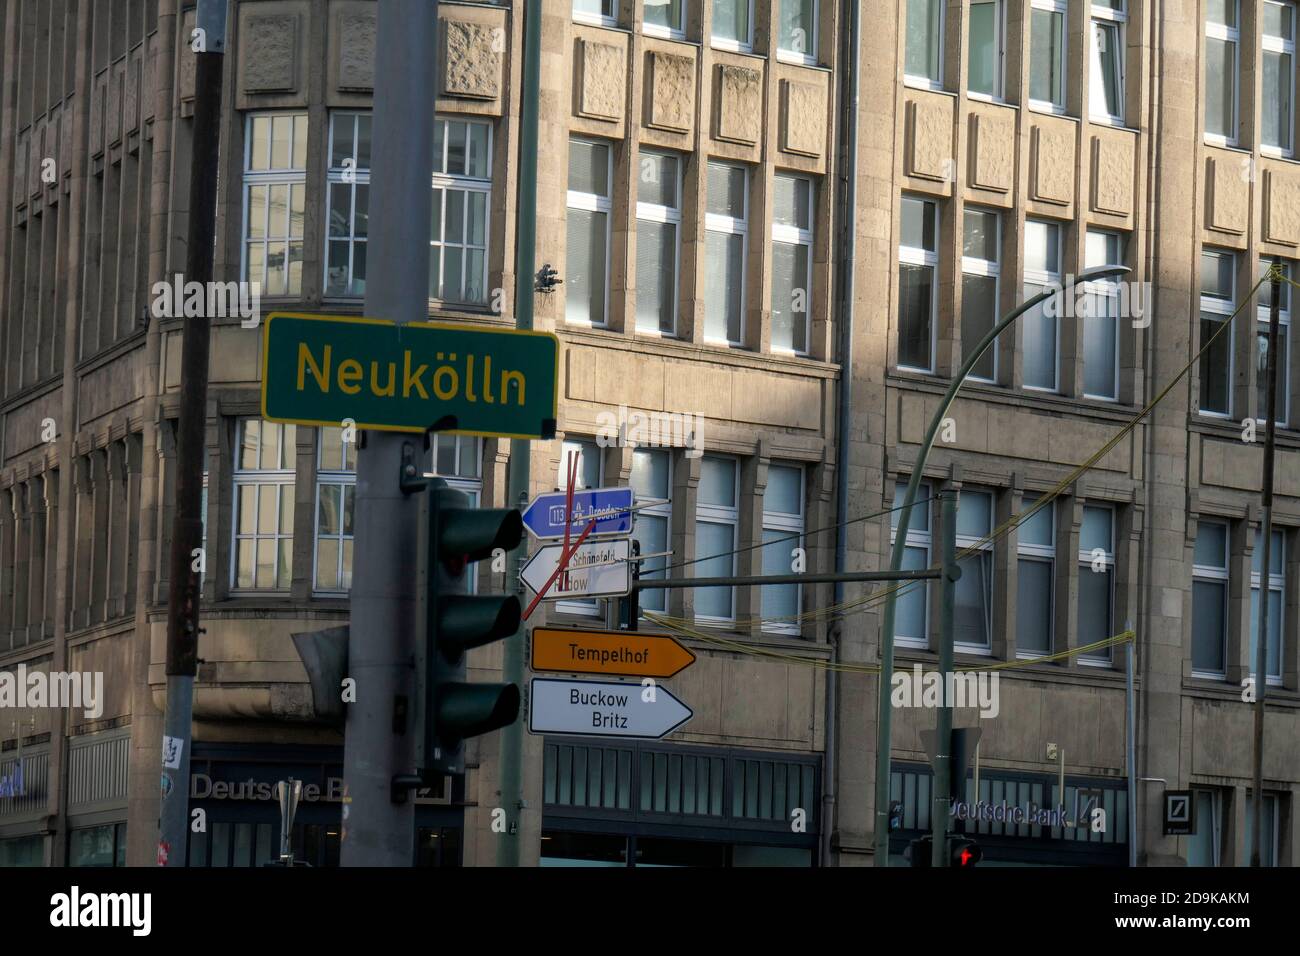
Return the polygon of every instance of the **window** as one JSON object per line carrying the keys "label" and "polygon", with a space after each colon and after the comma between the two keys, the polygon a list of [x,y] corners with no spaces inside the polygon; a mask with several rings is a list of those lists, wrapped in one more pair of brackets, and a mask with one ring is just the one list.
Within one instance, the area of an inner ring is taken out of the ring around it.
{"label": "window", "polygon": [[779,0],[778,57],[815,65],[818,51],[818,0]]}
{"label": "window", "polygon": [[[1120,289],[1118,279],[1087,283],[1085,289],[1087,308],[1083,320],[1084,383],[1083,388],[1085,397],[1115,401],[1119,396]],[[1085,251],[1085,268],[1123,263],[1125,238],[1119,234],[1089,229],[1086,234]]]}
{"label": "window", "polygon": [[[1059,387],[1059,320],[1061,295],[1048,299],[1024,315],[1018,324],[1023,328],[1023,381],[1026,388],[1056,392]],[[1027,219],[1025,225],[1024,278],[1024,299],[1029,299],[1052,287],[1061,288],[1060,259],[1060,229],[1059,224]]]}
{"label": "window", "polygon": [[640,157],[637,204],[636,331],[675,335],[678,303],[678,286],[681,222],[681,158],[671,154],[643,151]]}
{"label": "window", "polygon": [[1037,108],[1057,112],[1065,112],[1065,63],[1067,6],[1064,0],[1033,0],[1031,9],[1030,68],[1029,76],[1031,105]]}
{"label": "window", "polygon": [[237,430],[234,482],[235,514],[232,578],[234,588],[240,590],[284,590],[289,588],[292,578],[293,522],[295,483],[296,427],[249,418],[240,420]]}
{"label": "window", "polygon": [[[705,455],[702,460],[695,522],[697,562],[694,566],[694,577],[722,577],[735,575],[735,554],[738,525],[738,463],[735,459]],[[694,588],[696,619],[704,621],[730,621],[734,619],[734,588],[725,587]]]}
{"label": "window", "polygon": [[328,173],[326,296],[364,296],[368,229],[368,200],[371,142],[371,115],[367,113],[333,113],[331,117],[330,154]]}
{"label": "window", "polygon": [[989,540],[993,519],[993,494],[963,489],[959,496],[955,535],[957,550],[976,549],[974,553],[958,561],[962,574],[956,584],[953,633],[954,643],[970,650],[991,650],[992,614],[993,542]]}
{"label": "window", "polygon": [[808,352],[810,299],[812,284],[812,211],[814,200],[813,182],[809,177],[777,172],[774,182],[773,236],[772,257],[771,346],[773,350],[803,353]]}
{"label": "window", "polygon": [[611,150],[608,144],[572,138],[569,145],[567,233],[566,321],[600,327],[605,327],[608,301],[608,273],[610,234],[610,214]]}
{"label": "window", "polygon": [[[1271,535],[1267,589],[1269,605],[1268,637],[1266,649],[1266,674],[1268,684],[1282,684],[1281,664],[1282,638],[1284,631],[1284,576],[1286,559],[1285,548],[1286,535],[1282,529],[1274,528]],[[1247,669],[1250,674],[1254,675],[1259,632],[1261,574],[1263,551],[1261,536],[1257,531],[1253,557],[1251,583],[1251,641]]]}
{"label": "window", "polygon": [[[901,644],[923,647],[928,646],[929,581],[904,583],[896,597],[896,640]],[[918,487],[915,500],[910,513],[902,570],[924,570],[930,566],[931,541],[931,487],[923,481]],[[895,540],[902,506],[905,499],[907,481],[897,481],[891,515],[891,548]]]}
{"label": "window", "polygon": [[308,117],[306,113],[280,113],[276,114],[254,114],[247,117],[244,183],[244,253],[243,274],[246,281],[260,283],[261,296],[299,295],[301,291]]}
{"label": "window", "polygon": [[[635,492],[636,515],[633,538],[640,555],[660,555],[646,558],[641,563],[640,578],[665,578],[671,526],[671,461],[669,451],[661,449],[655,450],[638,448],[634,450],[630,483]],[[639,602],[641,609],[662,612],[667,611],[666,590],[647,590],[640,593]]]}
{"label": "window", "polygon": [[942,86],[943,78],[942,71],[944,0],[906,0],[905,78],[911,82],[938,88]]}
{"label": "window", "polygon": [[[1115,563],[1114,552],[1114,509],[1109,506],[1084,506],[1080,536],[1078,598],[1078,646],[1085,646],[1114,636],[1113,623]],[[1107,647],[1079,656],[1080,664],[1109,664],[1111,660],[1111,647]]]}
{"label": "window", "polygon": [[[1054,632],[1054,588],[1055,538],[1054,503],[1048,503],[1018,525],[1017,602],[1017,652],[1019,656],[1040,656],[1052,653]],[[1027,494],[1023,498],[1021,514],[1028,513],[1038,501],[1038,497]]]}
{"label": "window", "polygon": [[1231,385],[1233,373],[1232,334],[1229,321],[1234,310],[1235,288],[1235,256],[1232,252],[1203,249],[1201,257],[1200,348],[1213,341],[1200,357],[1200,411],[1204,414],[1226,417],[1231,415]]}
{"label": "window", "polygon": [[429,298],[449,303],[483,305],[487,304],[487,268],[488,210],[491,205],[491,128],[488,122],[438,119],[434,125],[434,162],[430,249]]}
{"label": "window", "polygon": [[1206,107],[1205,124],[1207,140],[1234,146],[1237,141],[1237,87],[1239,31],[1237,0],[1207,0],[1206,7],[1205,73],[1206,93]]}
{"label": "window", "polygon": [[[767,485],[763,497],[763,524],[762,575],[791,574],[794,569],[794,550],[804,546],[802,535],[804,528],[804,472],[802,466],[773,464],[769,465]],[[799,584],[764,585],[761,594],[761,613],[764,631],[799,634],[799,622],[793,619],[801,612],[801,589]]]}
{"label": "window", "polygon": [[1194,676],[1222,678],[1225,674],[1229,587],[1229,536],[1227,524],[1218,521],[1200,520],[1194,550],[1193,573],[1192,664]]}
{"label": "window", "polygon": [[[603,457],[600,448],[593,440],[564,440],[559,471],[558,489],[567,491],[570,462],[577,457],[577,477],[573,489],[577,491],[602,487],[603,467]],[[598,599],[575,598],[557,602],[558,612],[589,615],[593,616],[599,614],[600,604]]]}
{"label": "window", "polygon": [[615,25],[616,21],[615,12],[615,0],[573,0],[573,17],[576,21],[593,23],[600,25]]}
{"label": "window", "polygon": [[[449,487],[468,495],[470,507],[478,507],[481,502],[483,445],[480,437],[439,433],[432,436],[434,440],[430,455],[431,473],[447,481]],[[472,594],[477,588],[478,564],[470,564],[468,588]]]}
{"label": "window", "polygon": [[1224,813],[1224,793],[1216,789],[1194,789],[1193,794],[1195,821],[1195,833],[1187,838],[1187,866],[1220,866]]}
{"label": "window", "polygon": [[356,482],[356,447],[353,442],[345,441],[343,429],[338,427],[323,427],[318,430],[314,589],[319,592],[346,592],[350,590],[353,561],[353,518]]}
{"label": "window", "polygon": [[1261,146],[1263,150],[1290,156],[1293,150],[1294,118],[1293,104],[1294,100],[1295,10],[1293,4],[1266,0],[1262,5],[1262,70],[1263,74]]}
{"label": "window", "polygon": [[[962,304],[961,327],[963,361],[967,358],[996,324],[998,317],[1000,219],[998,213],[968,206],[963,213]],[[971,379],[993,382],[997,380],[998,360],[996,342],[984,352],[970,374]]]}
{"label": "window", "polygon": [[643,20],[645,34],[679,38],[684,36],[683,16],[684,8],[683,0],[644,0],[643,5],[644,18]]}
{"label": "window", "polygon": [[1125,59],[1124,29],[1127,18],[1125,0],[1094,0],[1091,4],[1091,57],[1090,112],[1092,119],[1122,125],[1124,121],[1124,93]]}
{"label": "window", "polygon": [[937,206],[933,202],[905,196],[901,200],[899,264],[899,300],[900,304],[898,358],[898,366],[933,373],[935,362],[935,327],[937,302],[938,238]]}
{"label": "window", "polygon": [[[1264,791],[1262,795],[1262,816],[1264,823],[1262,852],[1260,859],[1261,866],[1270,867],[1278,866],[1278,850],[1279,846],[1281,793]],[[1246,794],[1246,821],[1243,863],[1248,863],[1253,857],[1255,842],[1254,817],[1255,803],[1252,790],[1247,789]]]}
{"label": "window", "polygon": [[712,0],[712,46],[743,52],[749,52],[752,48],[753,0]]}
{"label": "window", "polygon": [[[1281,267],[1284,279],[1280,284],[1277,371],[1275,395],[1275,408],[1276,422],[1283,427],[1289,422],[1289,359],[1290,353],[1289,314],[1291,265],[1278,259],[1260,261],[1260,274],[1265,274],[1274,262]],[[1264,422],[1267,417],[1267,368],[1269,328],[1272,304],[1272,282],[1266,282],[1260,286],[1257,296],[1256,359],[1256,418]]]}
{"label": "window", "polygon": [[748,220],[748,169],[739,166],[710,162],[707,170],[705,338],[710,341],[735,345],[743,344]]}
{"label": "window", "polygon": [[968,91],[971,95],[998,98],[1002,96],[1002,61],[1004,45],[1003,13],[1001,0],[972,0],[969,9]]}

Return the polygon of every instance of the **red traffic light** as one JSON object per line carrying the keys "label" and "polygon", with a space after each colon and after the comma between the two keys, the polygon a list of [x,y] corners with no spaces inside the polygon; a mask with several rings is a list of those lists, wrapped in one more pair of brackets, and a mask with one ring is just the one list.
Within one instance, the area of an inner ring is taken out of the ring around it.
{"label": "red traffic light", "polygon": [[982,850],[978,844],[973,841],[957,839],[952,842],[951,853],[951,865],[956,868],[968,868],[973,867],[982,860]]}

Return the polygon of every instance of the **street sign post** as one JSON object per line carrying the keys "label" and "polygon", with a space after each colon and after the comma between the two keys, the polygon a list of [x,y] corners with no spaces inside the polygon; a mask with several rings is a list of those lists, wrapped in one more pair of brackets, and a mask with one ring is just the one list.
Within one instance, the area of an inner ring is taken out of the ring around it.
{"label": "street sign post", "polygon": [[671,636],[650,634],[634,631],[597,631],[536,627],[532,632],[532,670],[537,671],[659,678],[670,678],[695,662],[695,655]]}
{"label": "street sign post", "polygon": [[[544,595],[544,600],[618,596],[625,596],[631,591],[632,581],[630,539],[623,538],[583,542],[575,549],[567,565]],[[564,552],[563,544],[546,545],[532,555],[521,571],[521,579],[535,593],[540,594],[557,567]]]}
{"label": "street sign post", "polygon": [[643,686],[636,683],[535,678],[531,681],[529,730],[535,734],[571,734],[633,738],[659,739],[678,728],[693,716],[691,709],[661,686]]}
{"label": "street sign post", "polygon": [[349,419],[360,429],[421,432],[446,415],[455,416],[460,433],[525,439],[554,438],[558,388],[558,341],[552,333],[417,322],[403,324],[368,318],[277,312],[266,317],[263,345],[262,416],[271,421],[310,425],[337,425]]}
{"label": "street sign post", "polygon": [[[591,532],[591,536],[629,534],[633,527],[634,492],[630,486],[574,491],[572,497],[572,513],[569,519],[569,529],[572,534],[579,534],[592,520],[596,523]],[[537,495],[522,514],[525,526],[534,537],[541,539],[563,538],[565,533],[566,491]]]}

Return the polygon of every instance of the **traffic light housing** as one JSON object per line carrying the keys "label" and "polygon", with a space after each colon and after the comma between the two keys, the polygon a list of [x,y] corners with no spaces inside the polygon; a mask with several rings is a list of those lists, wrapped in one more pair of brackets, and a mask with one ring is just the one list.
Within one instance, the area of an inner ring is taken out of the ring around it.
{"label": "traffic light housing", "polygon": [[523,611],[516,595],[469,595],[467,570],[471,563],[489,558],[498,549],[509,551],[519,546],[524,533],[519,510],[472,508],[469,496],[450,488],[442,478],[432,478],[427,489],[427,529],[423,581],[426,606],[421,695],[421,775],[427,782],[443,775],[464,773],[463,741],[511,724],[519,717],[520,691],[514,683],[468,683],[464,652],[515,634]]}
{"label": "traffic light housing", "polygon": [[911,867],[931,868],[932,842],[932,837],[927,835],[911,841],[906,854]]}
{"label": "traffic light housing", "polygon": [[950,841],[950,867],[955,868],[972,868],[982,860],[982,850],[978,843],[972,840],[954,837]]}

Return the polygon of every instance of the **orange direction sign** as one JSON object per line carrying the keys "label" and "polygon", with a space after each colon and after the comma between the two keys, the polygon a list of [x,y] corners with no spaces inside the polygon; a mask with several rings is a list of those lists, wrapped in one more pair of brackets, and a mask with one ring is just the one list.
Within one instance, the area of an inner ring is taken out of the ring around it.
{"label": "orange direction sign", "polygon": [[597,631],[536,627],[532,633],[532,670],[539,671],[660,678],[672,677],[696,661],[695,655],[672,637],[629,631]]}

